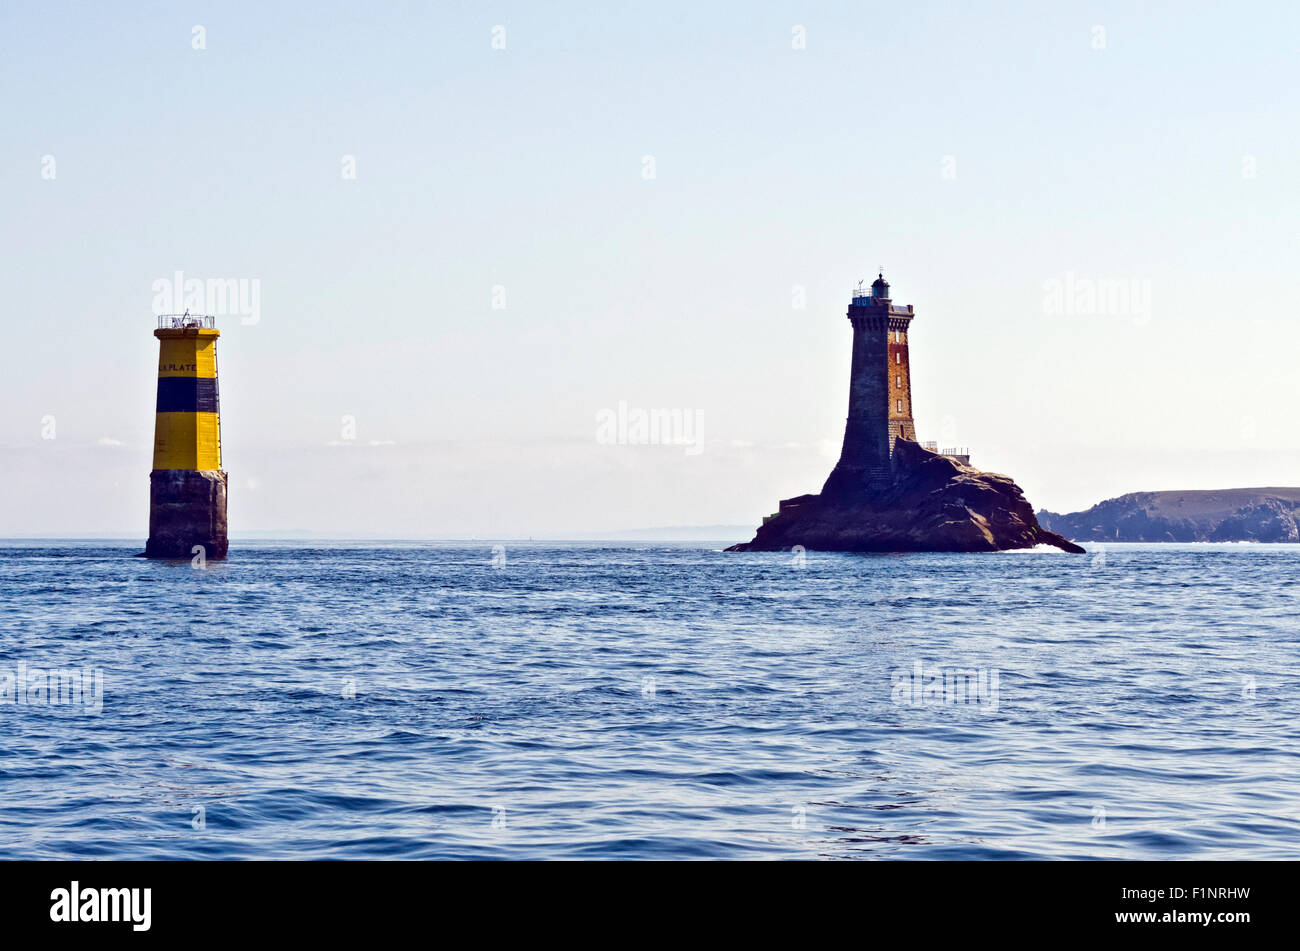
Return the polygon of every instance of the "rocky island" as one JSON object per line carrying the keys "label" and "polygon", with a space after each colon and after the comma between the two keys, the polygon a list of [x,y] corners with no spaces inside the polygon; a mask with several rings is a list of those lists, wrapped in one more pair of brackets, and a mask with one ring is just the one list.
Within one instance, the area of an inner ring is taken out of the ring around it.
{"label": "rocky island", "polygon": [[1085,511],[1067,514],[1039,511],[1040,523],[1073,539],[1121,542],[1300,542],[1300,488],[1269,487],[1228,489],[1137,492],[1106,500]]}
{"label": "rocky island", "polygon": [[1047,543],[1068,552],[1082,553],[1085,549],[1042,527],[1022,491],[1009,476],[980,471],[951,457],[932,452],[911,441],[899,440],[895,445],[893,477],[888,485],[869,492],[806,495],[781,501],[779,511],[764,522],[751,542],[730,547],[727,551],[781,551],[800,545],[810,550],[867,552],[973,552],[1028,548]]}
{"label": "rocky island", "polygon": [[778,551],[800,546],[812,550],[865,552],[979,552],[1029,548],[1044,544],[1079,554],[1085,549],[1041,526],[1023,492],[1008,476],[983,472],[969,465],[969,455],[956,451],[939,453],[917,443],[911,404],[908,329],[914,314],[912,305],[894,305],[882,272],[868,293],[859,283],[847,312],[853,331],[849,410],[841,456],[820,494],[809,494],[781,501],[779,511],[765,520],[752,541],[730,547],[727,551]]}

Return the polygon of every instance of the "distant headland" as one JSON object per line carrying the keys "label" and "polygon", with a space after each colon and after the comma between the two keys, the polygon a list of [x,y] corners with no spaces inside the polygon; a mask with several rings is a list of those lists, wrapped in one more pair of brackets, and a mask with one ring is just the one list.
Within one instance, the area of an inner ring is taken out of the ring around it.
{"label": "distant headland", "polygon": [[1300,488],[1266,487],[1211,490],[1188,490],[1137,492],[1106,500],[1085,511],[1065,514],[1040,510],[1036,516],[1042,525],[1077,541],[1150,542],[1300,542]]}
{"label": "distant headland", "polygon": [[968,451],[918,444],[913,418],[908,335],[914,306],[894,304],[882,271],[868,292],[860,282],[853,292],[847,315],[853,329],[849,408],[841,456],[820,493],[782,500],[778,512],[766,518],[751,542],[730,547],[727,551],[778,551],[800,546],[812,550],[870,552],[971,552],[1031,548],[1044,543],[1077,554],[1084,549],[1040,525],[1022,491],[1008,476],[983,472],[970,465]]}

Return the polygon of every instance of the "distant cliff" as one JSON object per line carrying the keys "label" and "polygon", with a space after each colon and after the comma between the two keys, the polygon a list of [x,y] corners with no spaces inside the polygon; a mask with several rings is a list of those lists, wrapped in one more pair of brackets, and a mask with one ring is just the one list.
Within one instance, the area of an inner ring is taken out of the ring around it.
{"label": "distant cliff", "polygon": [[1063,515],[1043,510],[1036,514],[1041,525],[1076,541],[1157,542],[1227,542],[1231,541],[1300,542],[1300,488],[1242,488],[1238,489],[1137,492],[1104,501],[1085,511]]}
{"label": "distant cliff", "polygon": [[949,457],[930,452],[914,442],[899,438],[891,461],[892,477],[889,486],[874,490],[825,491],[782,501],[778,513],[764,522],[751,542],[734,546],[728,551],[779,551],[801,546],[810,550],[862,552],[977,552],[1030,548],[1042,543],[1080,554],[1083,549],[1040,525],[1020,488],[1007,476],[981,471]]}

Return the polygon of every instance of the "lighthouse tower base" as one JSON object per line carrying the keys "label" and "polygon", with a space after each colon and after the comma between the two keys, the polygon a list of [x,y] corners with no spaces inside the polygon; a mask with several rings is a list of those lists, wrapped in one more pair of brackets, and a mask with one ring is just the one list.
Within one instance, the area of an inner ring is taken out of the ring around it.
{"label": "lighthouse tower base", "polygon": [[893,480],[892,466],[887,465],[865,466],[846,466],[841,463],[835,467],[823,487],[821,495],[827,498],[838,498],[853,499],[883,491],[891,485]]}
{"label": "lighthouse tower base", "polygon": [[149,536],[145,552],[146,557],[167,559],[192,558],[195,546],[202,546],[205,560],[219,560],[227,557],[227,473],[217,470],[156,469],[150,473],[151,493]]}

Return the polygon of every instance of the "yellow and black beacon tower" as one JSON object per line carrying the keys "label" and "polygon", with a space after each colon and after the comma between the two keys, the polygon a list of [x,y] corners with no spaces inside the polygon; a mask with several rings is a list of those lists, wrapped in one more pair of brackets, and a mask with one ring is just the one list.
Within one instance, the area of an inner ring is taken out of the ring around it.
{"label": "yellow and black beacon tower", "polygon": [[164,559],[192,558],[198,545],[204,559],[224,559],[227,554],[227,474],[222,469],[216,344],[219,334],[213,317],[187,314],[160,316],[154,334],[160,342],[153,465],[151,473],[149,536],[144,556]]}

